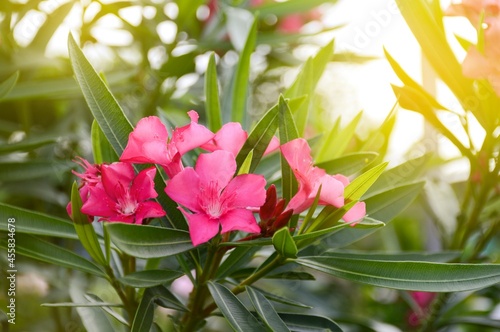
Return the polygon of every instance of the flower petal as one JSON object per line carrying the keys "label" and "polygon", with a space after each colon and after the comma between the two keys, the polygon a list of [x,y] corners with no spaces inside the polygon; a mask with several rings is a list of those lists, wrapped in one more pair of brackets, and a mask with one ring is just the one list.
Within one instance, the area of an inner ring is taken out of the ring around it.
{"label": "flower petal", "polygon": [[183,127],[175,129],[172,136],[171,144],[175,144],[179,154],[183,155],[187,152],[204,144],[211,140],[215,135],[208,129],[204,126],[197,123],[198,119],[198,115],[195,111],[187,112],[191,119],[191,123]]}
{"label": "flower petal", "polygon": [[[344,215],[342,219],[347,222],[352,222],[360,220],[366,216],[366,206],[365,202],[358,202],[345,214]],[[353,226],[357,223],[353,223],[351,225]]]}
{"label": "flower petal", "polygon": [[200,180],[200,186],[207,187],[214,184],[219,191],[226,187],[233,177],[236,170],[236,165],[235,156],[230,152],[222,150],[218,150],[208,154],[201,154],[198,158],[195,168]]}
{"label": "flower petal", "polygon": [[254,216],[252,212],[248,210],[244,209],[235,209],[228,212],[221,216],[219,220],[222,227],[222,233],[238,230],[250,233],[259,233],[260,229]]}
{"label": "flower petal", "polygon": [[312,167],[313,163],[311,155],[311,150],[306,140],[301,138],[297,138],[280,146],[281,152],[294,172],[298,171],[303,174],[307,174]]}
{"label": "flower petal", "polygon": [[223,125],[216,134],[212,141],[212,144],[208,143],[201,147],[209,151],[224,150],[231,152],[236,156],[244,144],[248,136],[247,132],[242,128],[240,123],[235,122],[231,122]]}
{"label": "flower petal", "polygon": [[151,116],[142,119],[138,122],[136,127],[131,134],[130,132],[128,143],[121,156],[119,161],[141,163],[156,163],[162,165],[167,165],[170,161],[169,155],[167,150],[168,134],[167,130],[165,126],[157,116]]}
{"label": "flower petal", "polygon": [[199,204],[200,180],[198,175],[192,167],[188,167],[169,180],[165,189],[166,194],[173,200],[195,212],[200,212],[202,211]]}
{"label": "flower petal", "polygon": [[101,183],[97,185],[89,188],[90,194],[86,202],[83,203],[81,211],[83,213],[92,216],[108,217],[116,214],[116,202],[111,199],[107,194]]}
{"label": "flower petal", "polygon": [[[319,185],[321,185],[320,199],[319,204],[322,205],[332,205],[336,207],[340,207],[344,205],[344,199],[343,195],[344,191],[344,187],[343,183],[338,180],[334,177],[329,175],[324,175],[318,182],[317,187],[319,190]],[[312,192],[317,193],[317,189]]]}
{"label": "flower petal", "polygon": [[140,224],[142,224],[143,219],[150,218],[155,218],[162,217],[166,215],[166,213],[163,209],[159,203],[152,201],[148,201],[140,203],[135,213],[135,223]]}
{"label": "flower petal", "polygon": [[226,197],[230,197],[231,205],[229,208],[236,208],[259,207],[263,205],[266,199],[266,188],[265,190],[266,180],[262,175],[250,174],[242,174],[244,175],[239,175],[232,179],[223,192],[221,196],[221,200],[224,201]]}
{"label": "flower petal", "polygon": [[154,179],[156,172],[156,167],[151,167],[141,171],[135,178],[130,189],[131,195],[135,198],[137,202],[141,202],[151,198],[156,198],[158,195],[154,188]]}
{"label": "flower petal", "polygon": [[110,165],[103,165],[101,168],[101,177],[103,186],[106,192],[110,197],[116,201],[117,197],[117,190],[120,188],[129,188],[131,183],[135,177],[135,173],[132,165],[128,163],[117,162]]}
{"label": "flower petal", "polygon": [[209,218],[206,214],[190,214],[181,209],[183,213],[188,221],[189,229],[191,240],[194,246],[204,243],[208,241],[219,233],[220,224],[218,220]]}

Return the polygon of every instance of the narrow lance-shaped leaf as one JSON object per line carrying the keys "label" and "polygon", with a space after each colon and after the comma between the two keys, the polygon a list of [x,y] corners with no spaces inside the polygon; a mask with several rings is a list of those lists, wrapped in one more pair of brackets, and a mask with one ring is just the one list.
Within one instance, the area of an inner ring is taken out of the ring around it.
{"label": "narrow lance-shaped leaf", "polygon": [[279,313],[280,318],[284,321],[291,330],[296,331],[306,332],[313,331],[321,331],[342,332],[342,329],[336,323],[329,319],[325,317],[319,316],[308,315],[297,313]]}
{"label": "narrow lance-shaped leaf", "polygon": [[336,158],[319,163],[314,166],[324,169],[328,174],[342,174],[346,176],[353,175],[362,170],[376,159],[378,155],[376,152],[355,152],[357,153],[346,154],[341,157]]}
{"label": "narrow lance-shaped leaf", "polygon": [[211,131],[215,132],[222,127],[222,117],[220,103],[219,98],[219,94],[217,76],[217,72],[214,53],[212,53],[209,58],[208,66],[205,75],[205,95],[206,113],[208,122],[208,126]]}
{"label": "narrow lance-shaped leaf", "polygon": [[263,295],[253,288],[246,286],[246,290],[255,309],[258,315],[271,331],[278,332],[285,332],[290,331],[283,321],[281,319],[270,302]]}
{"label": "narrow lance-shaped leaf", "polygon": [[[278,105],[279,111],[279,127],[280,143],[284,144],[299,137],[296,125],[288,105],[283,96],[280,96]],[[284,157],[282,155],[281,160],[282,182],[282,194],[284,199],[289,202],[290,200],[296,193],[298,188],[297,181],[290,167]]]}
{"label": "narrow lance-shaped leaf", "polygon": [[94,161],[96,164],[109,163],[115,162],[119,160],[119,157],[113,149],[109,142],[100,128],[96,120],[94,120],[92,124],[91,131],[92,152],[93,152]]}
{"label": "narrow lance-shaped leaf", "polygon": [[214,300],[221,312],[227,320],[234,331],[242,332],[255,331],[262,331],[263,327],[257,320],[245,307],[237,297],[226,287],[220,284],[209,282],[208,285],[209,290]]}
{"label": "narrow lance-shaped leaf", "polygon": [[7,231],[7,220],[10,218],[15,218],[16,233],[20,234],[22,233],[74,239],[78,239],[77,235],[72,222],[68,220],[51,216],[37,212],[30,211],[22,208],[16,207],[2,203],[0,203],[0,231]]}
{"label": "narrow lance-shaped leaf", "polygon": [[134,318],[131,329],[131,332],[136,332],[149,331],[153,323],[154,311],[155,306],[154,301],[154,296],[150,289],[146,289],[143,295],[136,312]]}
{"label": "narrow lance-shaped leaf", "polygon": [[105,223],[105,227],[109,233],[111,239],[118,248],[129,255],[141,258],[150,258],[170,256],[190,250],[193,248],[189,233],[186,231],[159,227],[143,225],[139,225],[119,223]]}
{"label": "narrow lance-shaped leaf", "polygon": [[272,240],[273,245],[276,250],[282,257],[289,258],[296,258],[297,256],[298,250],[293,238],[292,237],[288,228],[284,227],[279,230],[273,235]]}
{"label": "narrow lance-shaped leaf", "polygon": [[170,270],[144,270],[128,274],[120,278],[119,277],[120,282],[128,286],[140,288],[150,287],[160,285],[174,280],[182,276],[183,274],[182,272]]}
{"label": "narrow lance-shaped leaf", "polygon": [[[16,252],[17,254],[29,257],[48,263],[65,267],[72,269],[81,271],[101,277],[105,276],[104,272],[94,263],[64,248],[30,235],[24,234],[16,234]],[[5,240],[0,240],[0,247],[6,248],[7,244]]]}
{"label": "narrow lance-shaped leaf", "polygon": [[19,76],[19,71],[16,71],[15,73],[10,76],[4,81],[0,84],[0,100],[7,96],[17,83]]}
{"label": "narrow lance-shaped leaf", "polygon": [[386,167],[388,163],[386,162],[372,168],[366,172],[359,176],[354,180],[346,187],[344,192],[344,196],[346,200],[359,200],[362,196],[376,180],[382,173]]}
{"label": "narrow lance-shaped leaf", "polygon": [[461,264],[422,262],[392,261],[345,258],[323,256],[302,257],[295,261],[302,265],[342,278],[357,282],[383,287],[405,290],[435,292],[451,292],[475,290],[500,283],[500,264]]}
{"label": "narrow lance-shaped leaf", "polygon": [[250,71],[250,63],[251,55],[255,47],[257,32],[257,26],[258,20],[254,18],[254,21],[249,31],[245,45],[239,59],[236,70],[233,84],[232,99],[232,121],[242,123],[244,119],[247,106],[247,94]]}
{"label": "narrow lance-shaped leaf", "polygon": [[75,229],[82,245],[93,259],[101,265],[106,266],[107,263],[102,251],[96,234],[92,224],[89,220],[87,216],[80,212],[83,204],[78,190],[78,186],[75,181],[72,186],[71,197],[72,217]]}

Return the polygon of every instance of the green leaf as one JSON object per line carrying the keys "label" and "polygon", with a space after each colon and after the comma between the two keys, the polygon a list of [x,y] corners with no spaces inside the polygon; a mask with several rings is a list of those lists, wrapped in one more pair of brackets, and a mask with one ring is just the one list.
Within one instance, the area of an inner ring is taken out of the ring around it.
{"label": "green leaf", "polygon": [[[279,113],[279,126],[280,144],[284,144],[299,137],[297,129],[292,115],[287,103],[282,95],[281,94],[278,105]],[[297,191],[298,186],[296,178],[286,160],[282,155],[281,158],[282,187],[282,196],[288,203]]]}
{"label": "green leaf", "polygon": [[[368,215],[372,218],[383,221],[387,223],[390,221],[402,211],[407,208],[420,192],[423,187],[424,182],[414,184],[404,185],[373,196],[365,200]],[[330,248],[341,248],[353,243],[373,233],[379,229],[361,229],[354,227],[346,227],[330,235],[325,241],[324,246]]]}
{"label": "green leaf", "polygon": [[294,240],[291,235],[289,230],[287,227],[283,227],[274,234],[272,238],[272,242],[274,247],[278,253],[282,256],[286,258],[296,258],[297,256],[298,250]]}
{"label": "green leaf", "polygon": [[4,81],[0,84],[0,100],[1,100],[6,96],[9,94],[16,84],[18,80],[19,76],[19,71],[16,71],[15,73],[10,76]]}
{"label": "green leaf", "polygon": [[345,188],[344,192],[344,196],[345,200],[349,200],[353,201],[355,200],[359,200],[363,195],[370,187],[382,173],[388,164],[388,161],[372,168],[366,172],[362,174],[355,179]]}
{"label": "green leaf", "polygon": [[338,130],[336,126],[332,129],[330,133],[324,138],[322,146],[316,158],[317,162],[322,162],[331,159],[339,157],[342,155],[354,136],[356,129],[362,117],[363,112],[359,112],[356,116],[344,129]]}
{"label": "green leaf", "polygon": [[220,104],[218,87],[217,72],[214,53],[213,52],[210,56],[207,69],[205,75],[205,96],[206,114],[208,122],[208,127],[211,131],[215,132],[219,130],[222,126],[222,117]]}
{"label": "green leaf", "polygon": [[94,117],[113,148],[118,155],[121,155],[128,141],[128,137],[133,128],[131,124],[126,117],[118,103],[102,79],[96,72],[70,34],[68,37],[68,43],[70,59],[75,75],[77,81],[82,91],[86,101]]}
{"label": "green leaf", "polygon": [[164,286],[160,285],[145,289],[151,292],[154,296],[155,303],[162,307],[167,308],[173,309],[179,311],[187,311],[186,307]]}
{"label": "green leaf", "polygon": [[[24,234],[16,234],[16,253],[25,256],[45,262],[92,274],[99,277],[105,277],[104,273],[98,266],[84,258],[64,248],[30,235]],[[3,239],[4,240],[0,240],[0,246],[7,249],[7,241]]]}
{"label": "green leaf", "polygon": [[55,161],[35,160],[31,160],[28,162],[0,162],[0,181],[7,182],[14,182],[57,175],[66,172],[73,167],[74,163],[60,161],[54,162]]}
{"label": "green leaf", "polygon": [[278,106],[276,105],[269,110],[256,125],[249,135],[243,146],[236,157],[237,164],[239,169],[251,151],[253,154],[252,163],[249,170],[250,174],[254,171],[273,137],[278,127]]}
{"label": "green leaf", "polygon": [[259,316],[266,325],[271,331],[277,332],[290,331],[283,321],[281,319],[274,309],[271,303],[263,295],[253,288],[246,286],[245,288],[256,311]]}
{"label": "green leaf", "polygon": [[90,303],[90,302],[79,303],[69,302],[61,302],[59,303],[43,303],[39,306],[46,307],[101,307],[105,306],[110,307],[123,307],[123,304],[119,303],[94,302]]}
{"label": "green leaf", "polygon": [[265,290],[259,289],[257,288],[258,291],[271,301],[278,303],[284,304],[290,306],[301,308],[309,309],[312,308],[312,307],[296,301],[282,297],[272,293],[266,292]]}
{"label": "green leaf", "polygon": [[140,271],[128,274],[120,278],[119,277],[119,281],[125,285],[138,288],[146,288],[163,284],[170,282],[182,276],[183,274],[182,272],[171,270],[163,269],[161,270],[148,270]]}
{"label": "green leaf", "polygon": [[298,107],[293,109],[290,107],[291,111],[292,111],[299,135],[303,135],[306,127],[309,114],[312,107],[312,102],[314,95],[315,82],[313,82],[313,62],[312,58],[309,58],[304,65],[291,88],[287,90],[286,97],[299,97],[299,95],[306,95],[305,102]]}
{"label": "green leaf", "polygon": [[17,234],[25,233],[29,234],[40,235],[73,239],[78,239],[72,222],[71,221],[37,212],[33,212],[22,208],[16,207],[2,203],[0,203],[0,231],[7,231],[7,220],[10,218],[15,218],[15,225]]}
{"label": "green leaf", "polygon": [[229,275],[237,269],[249,262],[250,260],[258,249],[258,246],[242,246],[240,247],[236,247],[222,263],[217,270],[216,279],[220,279],[224,278]]}
{"label": "green leaf", "polygon": [[338,332],[342,332],[342,329],[334,322],[326,317],[292,313],[279,313],[280,318],[284,321],[291,330],[299,332],[316,332],[325,331]]}
{"label": "green leaf", "polygon": [[443,319],[438,322],[438,327],[446,327],[452,325],[469,325],[473,326],[477,329],[479,327],[496,329],[496,330],[500,329],[500,321],[497,319],[493,319],[485,317],[479,316],[463,316],[459,317],[455,317],[447,319]]}
{"label": "green leaf", "polygon": [[295,280],[316,280],[316,279],[312,274],[305,272],[289,271],[285,271],[287,272],[282,272],[270,274],[265,276],[266,279],[276,279]]}
{"label": "green leaf", "polygon": [[263,327],[258,321],[245,307],[235,295],[227,288],[223,285],[211,282],[208,282],[208,288],[214,300],[221,312],[227,320],[234,331],[244,332],[253,331],[262,331]]}
{"label": "green leaf", "polygon": [[377,158],[378,154],[374,152],[355,152],[357,153],[346,154],[340,157],[336,158],[316,164],[315,166],[319,167],[323,169],[330,174],[342,174],[346,176],[354,175],[369,165]]}
{"label": "green leaf", "polygon": [[328,256],[312,256],[298,259],[297,263],[328,274],[353,281],[377,286],[405,290],[435,292],[450,292],[474,290],[494,285],[500,282],[500,264],[460,264],[424,262],[392,261],[332,257]]}
{"label": "green leaf", "polygon": [[435,262],[448,262],[461,256],[461,252],[457,251],[451,251],[430,253],[424,252],[400,252],[396,253],[374,252],[370,252],[355,250],[328,250],[321,256],[335,257],[347,259],[364,259],[386,261],[412,261]]}
{"label": "green leaf", "polygon": [[363,200],[382,192],[395,188],[404,184],[412,183],[420,177],[426,168],[431,157],[431,154],[427,154],[420,157],[409,160],[382,173],[378,178],[363,196]]}
{"label": "green leaf", "polygon": [[[114,319],[118,322],[122,324],[127,327],[130,327],[129,323],[118,313],[112,309],[110,308],[115,305],[105,305],[100,307],[103,310]],[[104,302],[102,299],[95,295],[90,293],[83,295],[88,302],[89,300],[89,304],[104,304]],[[120,304],[121,307],[123,307],[123,304]]]}
{"label": "green leaf", "polygon": [[112,241],[119,249],[128,254],[140,258],[155,258],[175,255],[193,249],[192,243],[188,232],[180,230],[151,226],[119,223],[105,223],[104,227],[106,228]]}
{"label": "green leaf", "polygon": [[253,150],[251,150],[249,154],[247,156],[239,169],[237,173],[237,175],[247,174],[250,173],[250,167],[252,162],[253,156]]}
{"label": "green leaf", "polygon": [[8,153],[16,151],[22,152],[26,152],[31,151],[39,147],[54,143],[57,141],[57,137],[50,137],[48,138],[44,138],[30,139],[19,142],[8,144],[3,144],[0,148],[0,154]]}
{"label": "green leaf", "polygon": [[47,14],[47,18],[43,24],[38,30],[31,43],[29,46],[30,48],[39,50],[43,53],[54,35],[56,31],[62,24],[75,4],[74,2],[69,2],[61,5],[48,15]]}
{"label": "green leaf", "polygon": [[94,159],[94,163],[98,164],[115,162],[119,160],[119,157],[114,150],[100,128],[96,120],[92,121],[91,134],[92,150]]}
{"label": "green leaf", "polygon": [[154,294],[150,289],[146,289],[140,302],[136,312],[134,318],[131,329],[131,332],[138,332],[149,331],[153,323],[155,305],[154,300]]}
{"label": "green leaf", "polygon": [[231,119],[235,122],[243,123],[247,106],[247,95],[250,73],[250,59],[255,47],[257,32],[257,26],[258,20],[254,18],[254,20],[247,37],[245,45],[240,55],[235,74],[232,90],[232,104],[232,114]]}
{"label": "green leaf", "polygon": [[291,0],[284,2],[272,2],[251,8],[262,16],[273,14],[279,17],[288,15],[296,13],[304,13],[326,2],[331,3],[336,3],[337,0]]}
{"label": "green leaf", "polygon": [[71,196],[71,206],[73,223],[77,234],[83,247],[84,247],[92,258],[101,265],[107,266],[107,262],[100,246],[96,233],[92,224],[89,220],[89,217],[81,212],[82,205],[83,205],[78,188],[77,182],[74,182],[72,187]]}

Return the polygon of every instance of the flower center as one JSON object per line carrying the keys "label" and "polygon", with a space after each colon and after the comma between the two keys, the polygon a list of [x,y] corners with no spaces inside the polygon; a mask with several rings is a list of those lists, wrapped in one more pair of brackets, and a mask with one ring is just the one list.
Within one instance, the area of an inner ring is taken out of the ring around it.
{"label": "flower center", "polygon": [[118,204],[119,202],[120,209],[123,215],[131,215],[135,213],[138,206],[138,204],[136,200],[131,197],[129,192],[127,191],[123,196],[118,199]]}
{"label": "flower center", "polygon": [[209,185],[202,189],[202,196],[200,197],[201,205],[205,211],[206,214],[215,219],[219,218],[223,214],[225,213],[226,209],[224,202],[221,198],[220,191],[216,182],[210,182]]}

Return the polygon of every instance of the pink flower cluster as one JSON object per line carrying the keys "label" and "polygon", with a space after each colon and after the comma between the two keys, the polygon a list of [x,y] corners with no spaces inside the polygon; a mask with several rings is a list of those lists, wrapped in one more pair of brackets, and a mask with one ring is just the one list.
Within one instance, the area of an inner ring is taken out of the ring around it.
{"label": "pink flower cluster", "polygon": [[464,16],[477,28],[479,28],[481,14],[484,13],[483,27],[484,31],[484,50],[480,51],[475,45],[470,47],[462,65],[463,73],[466,77],[477,79],[487,79],[492,86],[497,96],[500,96],[500,62],[497,60],[500,59],[500,0],[464,0],[459,4],[453,4],[446,10],[446,14],[452,16]]}
{"label": "pink flower cluster", "polygon": [[[97,216],[99,221],[134,223],[141,224],[147,219],[165,216],[165,210],[153,199],[158,197],[154,187],[155,167],[150,167],[141,171],[136,175],[133,164],[155,164],[161,166],[169,178],[165,190],[166,194],[177,203],[188,222],[191,239],[194,245],[205,243],[220,233],[240,231],[268,236],[272,235],[269,230],[276,231],[275,226],[267,226],[266,232],[257,222],[254,213],[267,203],[272,210],[266,220],[288,220],[291,215],[302,212],[311,206],[321,185],[320,205],[344,206],[344,188],[350,181],[342,175],[331,176],[321,169],[313,166],[308,143],[302,139],[296,139],[280,146],[274,137],[265,153],[270,153],[279,148],[298,179],[299,189],[286,208],[284,201],[280,201],[280,208],[275,208],[276,198],[271,203],[265,189],[266,181],[261,174],[235,174],[237,170],[236,157],[248,136],[239,123],[227,123],[215,134],[198,123],[198,113],[189,111],[191,122],[185,126],[174,129],[170,138],[166,128],[158,117],[153,116],[141,119],[131,134],[119,162],[110,164],[92,165],[83,159],[78,163],[86,170],[82,173],[74,173],[81,179],[79,192],[83,202],[81,212],[91,217]],[[200,154],[194,167],[184,167],[181,159],[184,154],[195,148],[201,148],[211,152]],[[366,213],[364,203],[357,203],[344,217],[345,222],[354,222],[364,217]],[[67,210],[71,216],[71,203]],[[276,190],[267,191],[276,195]]]}

